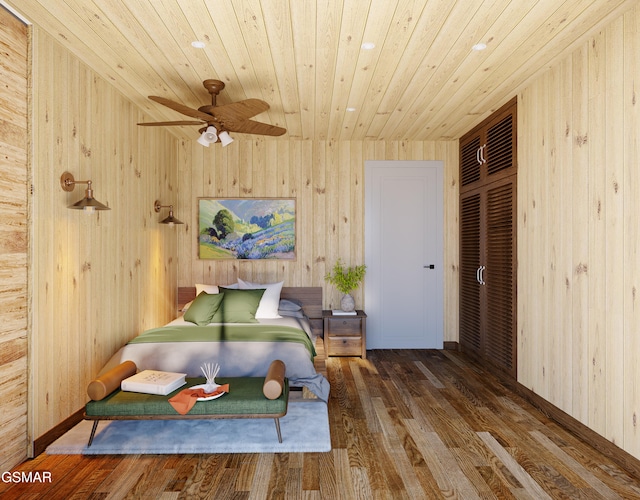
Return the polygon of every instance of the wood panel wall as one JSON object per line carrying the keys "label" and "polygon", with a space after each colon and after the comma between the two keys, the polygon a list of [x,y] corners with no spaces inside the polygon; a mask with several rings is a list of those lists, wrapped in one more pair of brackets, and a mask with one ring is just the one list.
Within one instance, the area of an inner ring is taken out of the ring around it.
{"label": "wood panel wall", "polygon": [[[285,281],[287,286],[322,286],[324,290],[324,308],[339,307],[340,294],[323,279],[338,258],[351,265],[364,263],[364,164],[366,160],[443,160],[444,165],[445,293],[445,341],[458,340],[458,141],[437,142],[309,141],[239,140],[225,148],[218,146],[205,148],[194,142],[181,142],[178,159],[180,201],[175,215],[188,225],[179,229],[179,286],[191,286],[195,283],[226,284],[236,281],[237,277],[250,281],[265,282]],[[225,261],[199,260],[197,248],[197,201],[198,197],[295,197],[297,201],[297,258],[295,262],[281,261]],[[362,286],[354,295],[357,307],[364,307]]]}
{"label": "wood panel wall", "polygon": [[603,29],[526,88],[519,97],[518,267],[519,381],[543,397],[636,457],[640,457],[640,232],[640,107],[637,84],[640,79],[640,8],[636,7]]}
{"label": "wood panel wall", "polygon": [[28,74],[28,27],[0,5],[0,71],[3,81],[0,87],[0,178],[0,291],[0,400],[2,404],[2,414],[0,418],[0,470],[4,471],[26,458],[27,418],[27,343],[28,309],[27,305],[28,283],[27,271],[28,245],[27,155],[28,147],[27,118]]}
{"label": "wood panel wall", "polygon": [[[145,119],[140,110],[119,94],[109,82],[101,78],[44,32],[35,27],[33,41],[34,148],[33,159],[33,251],[32,328],[30,364],[30,438],[37,438],[81,408],[87,400],[86,386],[110,356],[123,344],[142,330],[164,324],[173,318],[177,280],[177,237],[170,227],[156,223],[164,215],[153,212],[154,199],[169,205],[177,200],[176,183],[177,142],[164,128],[137,128],[136,123]],[[93,180],[94,197],[112,209],[89,216],[66,207],[84,196],[85,186],[79,184],[71,194],[61,190],[60,177],[65,170],[71,172],[77,180]]]}

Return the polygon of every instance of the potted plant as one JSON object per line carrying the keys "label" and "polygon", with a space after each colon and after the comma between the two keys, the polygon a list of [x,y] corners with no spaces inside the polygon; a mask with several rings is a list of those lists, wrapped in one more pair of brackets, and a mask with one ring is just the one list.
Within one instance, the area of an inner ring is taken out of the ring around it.
{"label": "potted plant", "polygon": [[352,312],[355,308],[355,302],[350,292],[358,288],[364,278],[366,271],[366,265],[353,266],[349,267],[345,267],[339,258],[335,264],[331,272],[326,274],[325,280],[334,285],[343,295],[341,302],[341,309],[346,312]]}

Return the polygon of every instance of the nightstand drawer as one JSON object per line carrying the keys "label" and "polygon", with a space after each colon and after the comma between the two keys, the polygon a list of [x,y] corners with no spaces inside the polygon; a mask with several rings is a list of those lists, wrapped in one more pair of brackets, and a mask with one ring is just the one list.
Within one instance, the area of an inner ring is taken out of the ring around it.
{"label": "nightstand drawer", "polygon": [[330,336],[326,339],[327,343],[326,347],[328,356],[361,356],[362,350],[362,340],[360,336],[355,337],[355,336],[350,337],[344,336]]}
{"label": "nightstand drawer", "polygon": [[329,335],[354,335],[361,336],[361,319],[356,317],[352,318],[327,318],[327,324]]}

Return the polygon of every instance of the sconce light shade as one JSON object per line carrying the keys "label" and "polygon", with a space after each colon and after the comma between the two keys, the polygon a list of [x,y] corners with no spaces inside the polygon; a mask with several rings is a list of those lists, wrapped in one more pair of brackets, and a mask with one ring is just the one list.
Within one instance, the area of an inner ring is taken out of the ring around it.
{"label": "sconce light shade", "polygon": [[85,197],[77,202],[67,207],[70,209],[84,210],[86,212],[91,213],[97,210],[110,210],[110,208],[97,200],[93,197],[92,180],[82,181],[76,181],[73,176],[73,175],[68,172],[64,172],[60,179],[61,186],[64,191],[70,192],[74,190],[76,184],[87,184],[87,188],[85,191]]}
{"label": "sconce light shade", "polygon": [[211,126],[208,126],[205,131],[203,131],[201,135],[196,142],[208,148],[211,143],[215,143],[218,139],[217,131],[215,127]]}
{"label": "sconce light shade", "polygon": [[219,138],[222,145],[224,147],[232,143],[234,140],[228,133],[227,131],[223,131],[219,133]]}
{"label": "sconce light shade", "polygon": [[169,208],[169,216],[159,222],[162,224],[167,224],[172,226],[178,224],[184,224],[183,222],[174,217],[173,209],[173,205],[161,205],[160,201],[156,200],[154,204],[154,208],[155,212],[159,212],[163,208]]}

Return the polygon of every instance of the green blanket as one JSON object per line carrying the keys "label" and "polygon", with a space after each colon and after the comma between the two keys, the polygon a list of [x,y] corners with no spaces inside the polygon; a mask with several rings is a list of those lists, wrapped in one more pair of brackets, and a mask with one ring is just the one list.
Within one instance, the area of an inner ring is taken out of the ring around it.
{"label": "green blanket", "polygon": [[289,342],[294,342],[303,344],[309,352],[312,359],[317,355],[313,343],[307,334],[301,329],[285,326],[257,324],[217,324],[202,326],[168,326],[147,330],[127,343],[128,344],[170,342]]}

